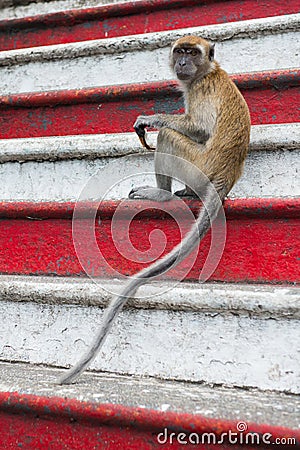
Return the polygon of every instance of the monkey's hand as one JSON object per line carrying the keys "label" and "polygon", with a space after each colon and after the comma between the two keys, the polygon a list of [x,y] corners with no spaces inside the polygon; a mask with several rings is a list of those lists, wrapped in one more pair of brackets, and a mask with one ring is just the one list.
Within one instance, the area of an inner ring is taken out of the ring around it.
{"label": "monkey's hand", "polygon": [[149,119],[147,116],[139,116],[134,124],[134,129],[138,136],[142,145],[147,149],[151,150],[155,150],[155,148],[149,146],[146,141],[145,134],[145,128],[149,126],[150,126]]}

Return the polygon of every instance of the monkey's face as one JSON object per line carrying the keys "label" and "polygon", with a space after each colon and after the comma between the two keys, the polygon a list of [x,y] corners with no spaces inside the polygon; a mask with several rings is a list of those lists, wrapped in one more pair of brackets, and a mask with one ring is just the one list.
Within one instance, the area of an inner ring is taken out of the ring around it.
{"label": "monkey's face", "polygon": [[190,82],[199,76],[203,75],[209,71],[214,57],[214,46],[207,41],[197,36],[187,36],[182,38],[181,38],[174,43],[171,49],[171,66],[177,77],[181,81]]}
{"label": "monkey's face", "polygon": [[200,49],[196,47],[175,47],[173,50],[173,69],[178,79],[183,81],[187,81],[194,78],[197,73],[200,64],[202,60],[202,53]]}

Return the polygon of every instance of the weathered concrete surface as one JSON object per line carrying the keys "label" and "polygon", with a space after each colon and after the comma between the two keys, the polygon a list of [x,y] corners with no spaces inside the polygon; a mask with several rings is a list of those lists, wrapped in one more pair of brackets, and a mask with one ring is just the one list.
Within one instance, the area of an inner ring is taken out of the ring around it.
{"label": "weathered concrete surface", "polygon": [[[286,287],[267,285],[254,285],[210,283],[201,284],[197,283],[183,283],[175,281],[171,282],[155,282],[141,287],[134,298],[129,300],[124,309],[129,308],[201,312],[220,313],[225,314],[235,312],[257,318],[271,318],[300,319],[300,289],[293,287]],[[96,279],[77,278],[34,276],[22,276],[0,275],[0,301],[42,303],[54,305],[69,305],[106,307],[113,295],[118,293],[124,285],[123,281]]]}
{"label": "weathered concrete surface", "polygon": [[[92,365],[92,369],[123,374],[148,375],[163,378],[248,387],[296,393],[300,391],[299,380],[299,350],[300,342],[298,313],[299,289],[291,288],[247,286],[241,287],[217,285],[191,286],[187,284],[162,294],[159,286],[160,295],[157,307],[143,299],[142,309],[135,308],[133,303],[121,313],[102,350]],[[81,289],[81,298],[85,298],[85,286],[66,280],[58,293],[56,286],[60,279],[42,280],[41,297],[35,284],[36,280],[27,279],[23,284],[14,285],[14,278],[4,277],[7,289],[1,289],[0,313],[2,318],[2,327],[0,333],[1,360],[19,361],[58,366],[67,366],[74,363],[90,343],[100,324],[103,311],[99,306],[68,304],[74,288],[77,293],[77,300],[69,303],[78,303],[78,294]],[[289,312],[279,314],[280,308],[287,311],[287,304],[291,305],[291,311],[297,312],[292,319]],[[47,295],[58,295],[59,301],[47,302]],[[156,286],[144,288],[149,295]],[[165,309],[164,301],[175,306]],[[32,292],[28,294],[28,284],[32,282]],[[27,290],[27,300],[24,304],[24,296]],[[191,307],[195,298],[197,307]],[[182,308],[181,301],[189,305]],[[65,302],[61,299],[64,290]],[[35,301],[28,302],[31,296]],[[100,280],[102,288],[105,284]]]}
{"label": "weathered concrete surface", "polygon": [[41,47],[1,52],[0,59],[0,88],[2,95],[13,93],[59,89],[75,89],[86,87],[133,83],[171,79],[173,76],[167,64],[170,43],[184,35],[194,33],[218,42],[216,58],[229,73],[269,70],[294,67],[298,56],[298,49],[300,13],[282,16],[223,24],[123,37]]}
{"label": "weathered concrete surface", "polygon": [[[0,174],[2,182],[0,186],[0,201],[59,201],[76,200],[89,181],[91,188],[82,194],[84,199],[100,199],[104,195],[106,199],[116,199],[125,198],[132,187],[140,185],[155,185],[153,157],[152,153],[145,154],[135,134],[125,133],[126,134],[75,136],[24,139],[0,140]],[[299,125],[295,124],[260,126],[252,127],[251,150],[246,162],[243,176],[234,187],[230,194],[231,198],[246,197],[295,197],[300,195],[300,183],[298,174],[300,169],[299,151],[300,146]],[[156,133],[151,134],[148,141],[155,145]],[[4,162],[12,160],[16,162]]]}
{"label": "weathered concrete surface", "polygon": [[133,0],[87,0],[63,0],[37,0],[33,1],[23,0],[18,1],[10,0],[1,0],[0,5],[0,20],[11,18],[19,18],[41,14],[45,14],[68,10],[71,9],[84,8],[103,5],[113,3],[125,3]]}
{"label": "weathered concrete surface", "polygon": [[32,394],[42,396],[58,396],[64,398],[75,398],[79,400],[97,403],[118,404],[131,407],[139,407],[161,411],[174,411],[201,415],[205,417],[232,420],[241,420],[261,424],[266,423],[270,425],[287,427],[295,429],[299,428],[299,415],[300,401],[296,396],[272,392],[265,393],[255,389],[245,390],[191,383],[171,381],[163,381],[155,378],[86,373],[75,385],[67,386],[60,386],[55,383],[62,373],[60,369],[25,364],[18,364],[0,363],[0,390],[7,392],[18,392],[24,394]]}
{"label": "weathered concrete surface", "polygon": [[[149,153],[141,145],[135,133],[112,133],[110,134],[75,135],[34,138],[0,139],[0,163],[11,162],[39,161],[50,161],[74,159],[95,159],[103,157],[118,157],[133,154],[142,154]],[[300,123],[287,123],[283,124],[278,124],[256,125],[251,127],[250,152],[260,151],[289,150],[296,150],[300,149]],[[147,139],[152,147],[156,147],[157,132],[152,132],[147,134]]]}

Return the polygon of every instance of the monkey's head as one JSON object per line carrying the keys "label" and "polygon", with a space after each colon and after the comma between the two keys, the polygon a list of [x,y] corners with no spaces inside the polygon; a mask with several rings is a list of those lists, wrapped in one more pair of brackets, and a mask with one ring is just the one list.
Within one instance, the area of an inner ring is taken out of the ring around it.
{"label": "monkey's head", "polygon": [[197,78],[200,78],[209,73],[214,65],[214,45],[202,38],[195,36],[186,36],[179,39],[172,45],[170,59],[171,67],[180,81],[188,83]]}

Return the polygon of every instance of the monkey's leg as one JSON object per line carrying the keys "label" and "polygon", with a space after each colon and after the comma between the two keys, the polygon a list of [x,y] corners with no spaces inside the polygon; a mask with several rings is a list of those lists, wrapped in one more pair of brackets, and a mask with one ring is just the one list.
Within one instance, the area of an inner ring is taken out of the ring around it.
{"label": "monkey's leg", "polygon": [[[156,159],[156,170],[165,166],[170,167],[170,160],[169,160],[163,156],[167,153],[178,158],[173,161],[173,175],[181,181],[184,179],[193,179],[194,177],[190,172],[190,165],[186,166],[185,162],[188,161],[191,165],[195,160],[199,160],[199,156],[205,151],[205,145],[194,141],[189,137],[182,134],[175,130],[164,127],[159,132]],[[198,196],[190,186],[186,185],[184,189],[175,192],[176,197],[183,197],[198,198]],[[185,174],[189,175],[182,178],[181,180],[180,174]],[[160,148],[162,153],[159,153]]]}
{"label": "monkey's leg", "polygon": [[[172,182],[172,177],[173,173],[179,175],[185,171],[184,166],[184,161],[193,162],[205,148],[205,147],[180,133],[166,127],[162,127],[159,132],[157,140],[157,149],[155,155],[155,168],[157,184],[157,188],[148,186],[133,188],[129,194],[129,198],[134,199],[146,199],[160,202],[172,200],[174,197],[171,192]],[[185,190],[179,192],[179,196],[187,195],[195,197],[193,191],[187,186]],[[167,156],[170,155],[178,157],[178,161],[173,161]]]}
{"label": "monkey's leg", "polygon": [[129,198],[134,199],[146,199],[161,202],[170,200],[174,197],[171,192],[172,178],[166,175],[161,174],[156,172],[157,187],[144,186],[135,188],[132,189],[129,194]]}

